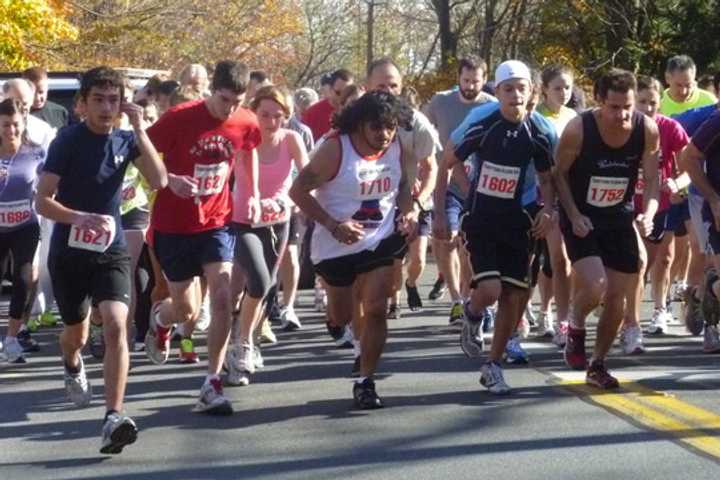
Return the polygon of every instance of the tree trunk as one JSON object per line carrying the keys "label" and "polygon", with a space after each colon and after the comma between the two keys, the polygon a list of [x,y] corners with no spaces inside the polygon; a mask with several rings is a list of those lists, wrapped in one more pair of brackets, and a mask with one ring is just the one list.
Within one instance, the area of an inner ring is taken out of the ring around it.
{"label": "tree trunk", "polygon": [[374,46],[374,30],[375,20],[374,16],[375,12],[375,0],[367,0],[367,6],[368,4],[366,27],[367,33],[366,56],[366,70],[368,70],[373,60],[374,52],[373,54]]}
{"label": "tree trunk", "polygon": [[438,20],[438,24],[441,56],[440,63],[441,69],[448,67],[451,61],[457,57],[457,32],[453,32],[451,21],[451,9],[449,0],[433,0],[432,3]]}

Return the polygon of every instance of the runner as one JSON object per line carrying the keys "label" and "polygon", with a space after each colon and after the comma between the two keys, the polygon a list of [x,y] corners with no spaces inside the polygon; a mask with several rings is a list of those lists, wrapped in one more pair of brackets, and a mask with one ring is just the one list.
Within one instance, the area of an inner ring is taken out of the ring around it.
{"label": "runner", "polygon": [[260,132],[254,115],[241,107],[248,80],[248,69],[243,65],[229,60],[217,63],[211,86],[212,95],[206,99],[184,103],[170,109],[148,130],[148,134],[164,157],[168,172],[168,188],[158,192],[151,218],[155,252],[168,282],[170,298],[153,306],[149,330],[144,343],[150,360],[160,365],[168,360],[171,329],[174,324],[187,322],[197,318],[200,302],[195,293],[194,277],[205,275],[211,300],[212,318],[208,336],[208,371],[194,411],[228,416],[233,412],[231,402],[223,395],[222,382],[219,375],[224,357],[231,324],[231,301],[230,280],[235,237],[229,226],[232,205],[229,188],[230,173],[237,155],[247,173],[251,194],[246,212],[238,212],[256,221],[260,214],[257,181],[257,157],[254,149],[260,141]]}
{"label": "runner", "polygon": [[[434,237],[432,241],[433,251],[442,280],[437,279],[429,296],[431,300],[441,298],[443,286],[449,291],[452,303],[449,320],[449,325],[458,325],[462,323],[463,315],[463,298],[467,292],[461,290],[461,278],[466,279],[471,276],[467,254],[458,235],[460,228],[460,216],[469,188],[466,178],[474,178],[473,166],[475,162],[469,161],[457,166],[451,177],[445,202],[446,210],[445,214],[450,232],[450,241],[446,242]],[[446,145],[451,134],[461,123],[473,108],[489,102],[496,102],[496,99],[481,90],[487,79],[487,66],[484,61],[470,56],[459,60],[457,79],[458,89],[438,93],[433,96],[426,110],[427,117],[437,129],[441,145]],[[465,168],[465,176],[455,171],[461,168]],[[442,148],[437,153],[437,159],[442,157]],[[470,286],[468,281],[462,284]]]}
{"label": "runner", "polygon": [[[93,396],[80,353],[87,338],[90,303],[98,308],[103,321],[105,348],[104,368],[106,412],[102,430],[101,453],[120,453],[125,446],[135,441],[137,434],[135,423],[122,413],[129,359],[126,331],[130,288],[129,262],[125,240],[120,225],[121,186],[125,170],[132,161],[143,174],[152,188],[163,188],[167,182],[165,170],[158,155],[143,129],[142,107],[122,102],[124,85],[122,75],[106,67],[97,67],[85,73],[81,79],[80,98],[86,117],[86,121],[64,129],[52,144],[38,185],[37,204],[38,213],[56,222],[51,241],[48,265],[64,327],[60,340],[64,366],[65,387],[70,400],[78,407],[88,406]],[[113,126],[121,112],[128,114],[133,132],[118,129]]]}
{"label": "runner", "polygon": [[[705,288],[702,304],[702,311],[705,322],[704,333],[703,351],[707,353],[715,353],[720,352],[720,338],[718,332],[718,323],[720,319],[720,305],[717,300],[720,296],[720,284],[717,273],[720,269],[720,233],[720,172],[717,165],[720,160],[720,112],[715,111],[693,134],[690,142],[680,156],[680,164],[689,174],[693,184],[705,200],[703,204],[702,213],[703,222],[708,231],[708,242],[712,248],[711,252],[714,270],[709,270],[706,277]],[[703,168],[703,161],[705,166],[705,172]]]}
{"label": "runner", "polygon": [[[657,203],[658,173],[657,156],[659,145],[657,126],[643,114],[635,111],[637,85],[634,75],[622,70],[614,69],[597,80],[595,93],[600,107],[585,112],[570,122],[561,137],[556,156],[557,162],[555,180],[561,202],[560,225],[574,273],[574,288],[564,360],[572,369],[587,370],[586,383],[604,389],[618,388],[618,381],[606,370],[605,361],[623,319],[625,294],[635,287],[639,274],[639,242],[634,220],[642,236],[651,234]],[[603,300],[605,305],[599,320],[594,352],[590,362],[585,359],[585,318]],[[634,219],[632,201],[640,168],[642,168],[644,185],[643,213]]]}
{"label": "runner", "polygon": [[329,79],[329,86],[326,97],[307,108],[302,115],[302,122],[308,126],[312,131],[315,143],[325,134],[330,130],[332,117],[335,112],[340,106],[340,102],[339,98],[344,88],[348,85],[354,83],[354,77],[350,71],[343,69],[339,69],[332,73]]}
{"label": "runner", "polygon": [[[384,92],[375,91],[365,95],[342,111],[336,120],[338,135],[327,140],[315,152],[308,166],[303,169],[290,190],[290,196],[306,216],[316,222],[312,240],[312,260],[318,273],[327,282],[328,308],[334,318],[349,320],[357,303],[362,301],[364,330],[361,339],[361,355],[360,376],[353,385],[354,404],[361,409],[381,408],[384,404],[376,392],[373,376],[384,347],[387,333],[387,299],[391,293],[393,258],[397,251],[404,248],[405,240],[396,230],[395,209],[397,204],[402,213],[397,229],[407,234],[415,228],[412,213],[411,180],[407,179],[396,134],[398,128],[409,128],[413,112],[397,97]],[[352,296],[354,285],[359,285],[357,297]]]}
{"label": "runner", "polygon": [[[226,354],[226,365],[229,371],[227,382],[232,385],[248,385],[255,370],[258,355],[254,341],[254,332],[261,318],[263,301],[276,281],[280,259],[286,247],[292,205],[287,195],[292,181],[292,168],[300,170],[309,162],[301,136],[293,131],[282,127],[291,114],[287,95],[276,86],[266,86],[257,91],[250,107],[256,113],[263,141],[257,147],[259,162],[258,183],[262,215],[258,222],[248,216],[248,203],[254,195],[247,185],[252,185],[249,177],[238,163],[235,167],[235,186],[233,194],[233,227],[236,235],[235,264],[244,278],[244,294],[240,306],[240,312],[233,330],[232,343]],[[290,319],[286,314],[284,318],[287,323],[294,320],[296,328],[300,328],[300,319]],[[233,292],[233,298],[238,300],[243,290]]]}
{"label": "runner", "polygon": [[[549,257],[550,267],[541,269],[539,280],[539,287],[541,295],[541,310],[538,316],[538,330],[543,336],[552,337],[554,343],[560,348],[564,347],[567,333],[567,318],[570,300],[570,264],[558,223],[554,221],[552,227],[544,240],[546,249],[543,253]],[[541,75],[542,91],[542,102],[538,107],[537,111],[552,123],[559,137],[571,119],[577,116],[576,112],[566,106],[573,92],[574,76],[572,70],[565,66],[559,65],[552,65],[544,68]],[[557,315],[553,320],[550,302],[554,297]]]}
{"label": "runner", "polygon": [[[643,260],[634,294],[627,292],[627,310],[620,337],[624,352],[628,354],[635,354],[644,352],[642,333],[639,322],[641,301],[645,285],[644,276],[648,271],[651,284],[651,296],[655,307],[648,330],[649,334],[662,334],[668,332],[668,324],[672,319],[666,300],[669,294],[670,278],[670,270],[674,254],[674,232],[676,226],[672,217],[672,200],[677,204],[682,201],[681,195],[686,189],[690,182],[689,176],[680,172],[675,158],[688,142],[687,134],[676,121],[657,113],[660,98],[661,86],[656,79],[649,77],[638,77],[637,110],[655,121],[658,128],[660,143],[659,169],[660,191],[658,211],[655,215],[653,232],[643,239],[643,244],[638,245],[647,252],[640,255]],[[644,184],[640,178],[636,184],[634,201],[636,214],[642,214]]]}
{"label": "runner", "polygon": [[[461,344],[467,356],[478,357],[483,349],[482,333],[478,330],[483,318],[484,310],[495,302],[499,303],[492,343],[487,362],[482,365],[480,382],[493,394],[507,394],[511,390],[505,381],[500,363],[508,342],[527,305],[530,282],[530,256],[533,249],[533,237],[543,237],[550,225],[554,195],[550,172],[555,139],[553,128],[537,113],[528,113],[527,104],[533,92],[531,72],[522,62],[511,60],[499,65],[495,73],[496,94],[499,102],[478,107],[453,133],[445,148],[435,195],[436,202],[435,235],[440,239],[447,239],[449,235],[445,206],[449,170],[469,158],[478,173],[473,180],[466,204],[468,212],[461,225],[471,260],[473,273],[470,298],[465,304],[465,324]],[[525,202],[523,198],[528,182],[535,191],[535,174],[546,205],[532,220],[532,213],[540,210],[535,202]]]}
{"label": "runner", "polygon": [[22,105],[14,99],[7,99],[0,102],[0,263],[5,265],[8,255],[12,255],[12,293],[10,301],[8,326],[4,344],[4,351],[7,361],[11,363],[25,363],[24,348],[18,339],[21,328],[27,322],[34,298],[38,277],[37,267],[32,264],[38,247],[40,231],[38,218],[33,207],[33,199],[39,171],[45,159],[46,153],[43,149],[29,140],[25,130],[25,118],[22,112]]}
{"label": "runner", "polygon": [[34,100],[30,112],[34,116],[46,122],[52,127],[57,130],[68,125],[69,121],[69,114],[66,108],[52,101],[48,100],[48,78],[47,71],[41,67],[33,67],[23,71],[22,77],[32,83],[35,89],[34,96]]}

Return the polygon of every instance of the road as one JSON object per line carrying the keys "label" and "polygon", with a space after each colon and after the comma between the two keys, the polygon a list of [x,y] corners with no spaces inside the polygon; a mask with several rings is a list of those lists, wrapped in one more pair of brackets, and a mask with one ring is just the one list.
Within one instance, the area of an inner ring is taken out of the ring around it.
{"label": "road", "polygon": [[[618,393],[600,394],[582,386],[582,375],[564,369],[561,355],[549,342],[531,336],[524,344],[531,354],[530,366],[506,367],[506,379],[514,389],[511,396],[499,398],[488,393],[478,384],[479,361],[465,358],[458,347],[458,332],[446,326],[448,301],[428,302],[424,311],[391,322],[388,346],[381,365],[377,388],[387,408],[369,413],[352,409],[350,379],[351,351],[332,348],[320,316],[310,309],[311,298],[305,291],[300,300],[304,329],[293,333],[279,333],[280,343],[264,349],[266,364],[249,387],[225,388],[237,411],[233,417],[215,418],[190,413],[203,378],[205,365],[185,366],[174,360],[164,366],[151,365],[142,353],[133,353],[126,409],[140,427],[139,439],[119,456],[109,457],[98,453],[103,408],[100,363],[85,357],[96,396],[90,408],[78,411],[65,401],[57,341],[58,328],[44,329],[36,336],[45,347],[25,364],[0,366],[0,479],[105,479],[109,480],[270,478],[275,479],[462,479],[493,478],[534,479],[622,478],[645,479],[716,479],[720,470],[719,357],[701,354],[701,338],[689,336],[678,323],[666,336],[647,339],[648,353],[629,358],[616,349],[608,365],[624,382]],[[434,272],[432,265],[423,277],[421,292],[425,300]],[[644,321],[649,317],[651,304],[643,303]],[[204,339],[200,338],[201,356],[205,359]]]}

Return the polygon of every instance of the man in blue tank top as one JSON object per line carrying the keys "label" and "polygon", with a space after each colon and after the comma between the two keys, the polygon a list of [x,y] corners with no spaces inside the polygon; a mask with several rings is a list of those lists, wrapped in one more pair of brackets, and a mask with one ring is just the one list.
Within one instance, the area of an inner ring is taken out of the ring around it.
{"label": "man in blue tank top", "polygon": [[[565,349],[565,361],[572,369],[587,370],[586,383],[603,389],[618,388],[618,381],[606,371],[604,360],[613,343],[624,314],[624,294],[636,286],[639,279],[639,241],[634,221],[643,236],[650,234],[658,204],[658,161],[659,139],[657,125],[635,110],[636,79],[630,72],[614,69],[597,80],[595,92],[600,106],[571,120],[561,137],[556,156],[555,181],[561,204],[560,225],[574,272],[575,285],[569,321],[568,337]],[[588,364],[585,352],[585,317],[604,300],[605,307],[599,321],[593,357]],[[634,219],[632,200],[640,167],[642,168],[645,185],[643,213]]]}

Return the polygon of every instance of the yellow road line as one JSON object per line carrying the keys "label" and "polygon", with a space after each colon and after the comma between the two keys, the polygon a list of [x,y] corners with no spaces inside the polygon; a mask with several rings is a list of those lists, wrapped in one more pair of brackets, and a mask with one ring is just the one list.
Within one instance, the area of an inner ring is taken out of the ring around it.
{"label": "yellow road line", "polygon": [[612,412],[628,418],[644,426],[673,436],[677,441],[714,458],[720,459],[720,437],[708,430],[720,428],[720,415],[679,400],[671,395],[649,389],[635,382],[621,382],[621,390],[610,392],[600,391],[581,382],[563,381],[559,383],[583,398]]}

